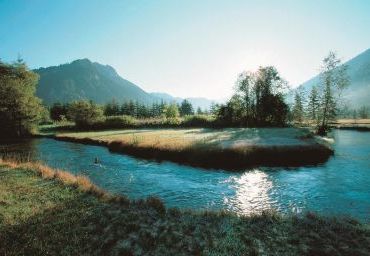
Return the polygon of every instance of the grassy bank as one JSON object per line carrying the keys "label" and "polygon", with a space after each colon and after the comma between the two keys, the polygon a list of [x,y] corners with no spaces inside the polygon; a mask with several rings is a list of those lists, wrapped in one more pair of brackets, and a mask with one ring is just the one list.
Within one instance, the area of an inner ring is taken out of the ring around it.
{"label": "grassy bank", "polygon": [[90,144],[106,146],[112,151],[119,152],[148,159],[167,160],[190,165],[211,168],[220,168],[236,170],[254,166],[294,166],[311,165],[325,162],[333,153],[330,148],[316,142],[307,130],[291,128],[236,128],[232,129],[136,129],[87,132],[66,132],[57,134],[56,138],[62,140]]}
{"label": "grassy bank", "polygon": [[370,119],[338,119],[337,121],[330,124],[333,128],[348,130],[368,131],[370,131]]}
{"label": "grassy bank", "polygon": [[121,196],[112,196],[96,187],[87,179],[81,176],[77,177],[65,172],[54,170],[39,164],[19,164],[1,161],[0,168],[0,255],[141,255],[145,254],[156,255],[370,255],[370,230],[368,226],[349,219],[324,218],[311,213],[300,216],[282,216],[271,212],[260,215],[242,217],[223,212],[207,212],[197,213],[175,209],[166,209],[160,200],[155,198],[133,201]]}

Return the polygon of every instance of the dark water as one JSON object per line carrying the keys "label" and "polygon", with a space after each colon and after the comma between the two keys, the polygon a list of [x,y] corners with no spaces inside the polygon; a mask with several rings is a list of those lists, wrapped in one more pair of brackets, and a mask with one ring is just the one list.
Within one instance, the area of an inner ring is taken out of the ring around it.
{"label": "dark water", "polygon": [[[197,209],[226,209],[240,213],[252,213],[267,209],[276,209],[282,212],[300,212],[310,210],[323,214],[346,215],[355,217],[367,222],[370,222],[370,132],[343,131],[335,130],[332,135],[335,141],[333,145],[336,153],[327,163],[321,166],[294,168],[266,168],[254,169],[239,173],[228,172],[223,170],[207,170],[183,166],[168,162],[160,163],[142,160],[127,156],[111,153],[104,147],[93,146],[57,141],[50,139],[37,139],[4,147],[1,150],[29,152],[31,158],[40,160],[50,166],[64,169],[75,173],[87,175],[94,183],[111,192],[125,194],[132,198],[141,198],[150,195],[156,195],[163,199],[167,206]],[[101,164],[94,164],[95,157],[99,158]]]}

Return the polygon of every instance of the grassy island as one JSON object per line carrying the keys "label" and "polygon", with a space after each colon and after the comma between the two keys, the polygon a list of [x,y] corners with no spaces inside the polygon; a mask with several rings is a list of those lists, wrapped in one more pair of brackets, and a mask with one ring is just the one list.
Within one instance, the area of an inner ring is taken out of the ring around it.
{"label": "grassy island", "polygon": [[110,195],[92,184],[86,177],[73,175],[67,172],[52,169],[37,163],[28,163],[20,164],[12,162],[1,161],[0,166],[0,255],[174,255],[370,255],[370,227],[351,219],[322,217],[309,213],[304,215],[284,216],[271,212],[250,216],[238,216],[225,212],[195,212],[176,209],[167,209],[158,198],[150,198],[134,201],[121,196]]}
{"label": "grassy island", "polygon": [[166,160],[197,166],[209,168],[241,169],[253,166],[296,166],[316,164],[325,162],[334,152],[325,145],[318,143],[308,130],[295,128],[240,128],[218,129],[202,129],[135,129],[83,132],[69,132],[56,134],[55,138],[61,140],[106,146],[112,151],[149,159]]}

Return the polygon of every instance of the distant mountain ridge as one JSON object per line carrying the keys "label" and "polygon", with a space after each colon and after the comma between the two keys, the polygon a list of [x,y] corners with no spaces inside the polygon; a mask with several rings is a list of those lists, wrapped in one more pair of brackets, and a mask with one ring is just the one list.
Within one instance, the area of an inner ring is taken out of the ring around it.
{"label": "distant mountain ridge", "polygon": [[[161,101],[180,103],[184,98],[174,97],[165,93],[148,93],[135,84],[119,76],[113,67],[107,65],[103,65],[96,62],[92,62],[88,59],[79,59],[70,63],[44,68],[35,69],[34,72],[39,73],[40,79],[37,89],[36,95],[42,99],[45,104],[50,105],[56,102],[67,103],[76,100],[91,100],[97,103],[101,104],[109,102],[114,99],[118,102],[122,102],[131,100],[140,102],[146,104],[150,104]],[[203,98],[189,98],[188,100],[193,104],[194,108],[201,107],[202,109],[209,108],[213,101]]]}
{"label": "distant mountain ridge", "polygon": [[[370,49],[369,49],[351,59],[343,64],[347,66],[347,72],[349,77],[350,83],[349,87],[343,91],[343,98],[347,104],[351,107],[356,108],[363,106],[370,106]],[[312,87],[317,85],[320,83],[320,79],[319,74],[304,83],[297,88],[305,91],[309,91]]]}
{"label": "distant mountain ridge", "polygon": [[120,77],[112,67],[108,65],[104,65],[85,59],[80,59],[66,64],[33,70],[40,75],[40,80],[37,88],[36,95],[42,99],[47,104],[51,104],[55,102],[59,102],[66,103],[75,100],[83,100],[81,99],[91,100],[98,103],[105,103],[114,99],[118,101],[130,100],[137,100],[141,102],[146,102],[150,103],[155,100],[149,94],[133,83]]}

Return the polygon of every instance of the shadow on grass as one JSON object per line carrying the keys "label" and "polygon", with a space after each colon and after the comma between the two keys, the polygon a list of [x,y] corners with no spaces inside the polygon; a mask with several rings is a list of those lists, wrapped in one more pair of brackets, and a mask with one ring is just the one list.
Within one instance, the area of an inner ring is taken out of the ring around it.
{"label": "shadow on grass", "polygon": [[202,255],[206,254],[215,255],[369,255],[370,249],[370,231],[365,229],[355,222],[350,220],[327,219],[311,214],[301,217],[282,217],[275,214],[267,213],[257,216],[239,218],[235,216],[227,214],[207,212],[198,214],[171,209],[163,214],[143,201],[124,207],[117,205],[92,202],[89,196],[80,195],[72,200],[66,201],[53,208],[33,216],[26,221],[17,225],[0,227],[0,255],[141,255],[145,254],[156,255]]}

